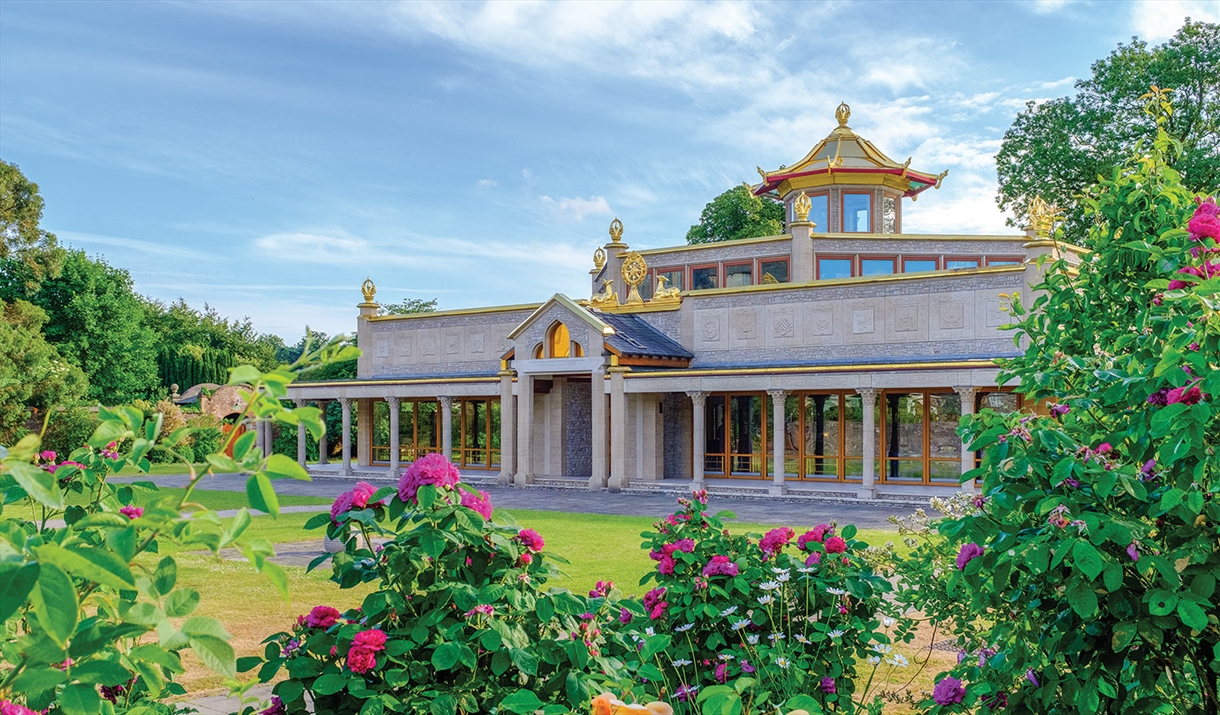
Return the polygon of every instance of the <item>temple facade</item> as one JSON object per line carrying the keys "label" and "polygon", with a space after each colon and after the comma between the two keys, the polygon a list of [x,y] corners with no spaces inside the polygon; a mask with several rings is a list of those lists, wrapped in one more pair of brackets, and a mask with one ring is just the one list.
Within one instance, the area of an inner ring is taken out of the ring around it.
{"label": "temple facade", "polygon": [[955,433],[960,416],[981,409],[1020,410],[1018,396],[997,382],[995,359],[1017,354],[1005,307],[1013,294],[1029,304],[1043,255],[1077,260],[1084,250],[1046,239],[1036,227],[1015,235],[930,235],[902,233],[902,205],[945,179],[892,160],[849,127],[850,110],[840,104],[837,128],[794,165],[763,172],[751,190],[785,205],[787,234],[719,243],[632,251],[617,218],[610,225],[609,241],[593,251],[589,299],[556,294],[544,303],[380,316],[372,281],[366,281],[356,325],[362,356],[356,381],[292,384],[288,395],[300,403],[337,404],[345,425],[357,424],[355,443],[344,438],[339,461],[308,465],[312,471],[396,476],[403,465],[429,452],[443,452],[475,483],[481,477],[507,485],[580,485],[595,491],[710,488],[782,495],[830,493],[860,499],[954,491],[975,459]]}

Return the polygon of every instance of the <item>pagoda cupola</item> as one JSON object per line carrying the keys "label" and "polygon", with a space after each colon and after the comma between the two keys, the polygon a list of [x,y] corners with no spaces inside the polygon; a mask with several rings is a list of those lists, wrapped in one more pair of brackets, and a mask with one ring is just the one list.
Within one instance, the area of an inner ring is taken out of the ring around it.
{"label": "pagoda cupola", "polygon": [[[756,196],[770,195],[784,202],[788,223],[803,219],[804,209],[809,208],[807,221],[814,223],[816,233],[901,233],[901,204],[903,198],[917,199],[918,194],[929,188],[938,188],[948,172],[928,174],[910,168],[911,158],[903,163],[895,162],[848,126],[851,112],[847,104],[842,102],[834,112],[839,125],[797,163],[769,172],[758,169],[763,181],[752,189]],[[809,205],[797,201],[803,195],[809,199]]]}

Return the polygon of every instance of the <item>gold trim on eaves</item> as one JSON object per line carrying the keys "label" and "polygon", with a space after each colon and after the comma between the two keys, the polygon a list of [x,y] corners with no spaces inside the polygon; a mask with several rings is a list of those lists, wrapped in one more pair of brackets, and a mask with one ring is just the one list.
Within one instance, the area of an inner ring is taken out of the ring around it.
{"label": "gold trim on eaves", "polygon": [[443,317],[459,315],[480,314],[503,312],[512,312],[528,310],[532,311],[541,307],[544,303],[531,303],[527,304],[521,304],[462,309],[445,310],[422,313],[416,313],[397,315],[372,316],[366,319],[373,321],[385,321],[418,319],[434,317]]}
{"label": "gold trim on eaves", "polygon": [[912,370],[917,369],[973,369],[998,367],[994,361],[982,360],[964,361],[903,363],[888,363],[841,365],[769,367],[723,369],[691,369],[675,371],[662,371],[646,372],[634,371],[624,374],[628,378],[659,377],[676,377],[681,378],[707,376],[726,376],[807,373],[841,373],[848,372]]}
{"label": "gold trim on eaves", "polygon": [[799,283],[758,284],[738,287],[695,290],[683,292],[683,296],[699,297],[754,292],[840,286],[851,286],[909,280],[1007,273],[1024,273],[1025,263],[1016,265],[991,266],[977,268],[951,269],[913,273],[901,273],[873,276],[860,276],[848,278],[817,280]]}

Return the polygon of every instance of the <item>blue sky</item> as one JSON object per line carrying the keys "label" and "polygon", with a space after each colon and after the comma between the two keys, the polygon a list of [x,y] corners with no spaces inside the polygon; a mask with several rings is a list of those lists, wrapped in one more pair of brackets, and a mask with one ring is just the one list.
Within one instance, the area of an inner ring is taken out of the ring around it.
{"label": "blue sky", "polygon": [[306,324],[333,333],[353,330],[361,280],[371,275],[382,301],[437,297],[442,308],[540,301],[557,291],[585,297],[592,254],[616,214],[626,225],[624,240],[636,248],[677,244],[709,198],[766,170],[794,162],[834,127],[833,108],[842,100],[853,106],[852,127],[894,158],[930,172],[951,171],[943,186],[905,209],[907,232],[1010,232],[995,205],[994,151],[1024,102],[1066,95],[1092,63],[1135,35],[1156,43],[1170,37],[1185,16],[1217,22],[1217,2],[1155,1],[715,3],[253,3],[37,2],[0,3],[0,154],[39,184],[47,205],[43,224],[63,240],[131,271],[138,291],[158,299],[208,304],[294,342]]}

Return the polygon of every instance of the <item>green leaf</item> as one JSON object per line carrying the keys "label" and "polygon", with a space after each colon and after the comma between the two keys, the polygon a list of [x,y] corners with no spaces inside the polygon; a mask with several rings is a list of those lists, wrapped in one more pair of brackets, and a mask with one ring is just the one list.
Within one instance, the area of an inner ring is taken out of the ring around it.
{"label": "green leaf", "polygon": [[1121,651],[1125,649],[1130,645],[1137,633],[1137,625],[1133,622],[1123,622],[1116,625],[1113,630],[1111,646],[1114,651]]}
{"label": "green leaf", "polygon": [[1197,604],[1191,601],[1180,599],[1177,605],[1177,613],[1183,624],[1196,631],[1202,631],[1208,626],[1208,619],[1206,614],[1202,608]]}
{"label": "green leaf", "polygon": [[279,514],[279,506],[278,499],[268,477],[263,473],[259,472],[251,476],[247,482],[247,496],[250,507],[271,514],[277,518]]}
{"label": "green leaf", "polygon": [[242,507],[238,511],[222,535],[219,545],[222,548],[229,546],[240,537],[240,536],[252,522],[252,518],[247,507]]}
{"label": "green leaf", "polygon": [[75,632],[79,615],[79,604],[75,587],[69,577],[59,568],[51,564],[44,564],[38,577],[37,586],[32,595],[34,611],[38,621],[46,633],[62,646]]}
{"label": "green leaf", "polygon": [[1157,589],[1149,594],[1147,597],[1149,604],[1149,611],[1152,615],[1161,616],[1168,615],[1173,612],[1178,602],[1179,598],[1177,594],[1161,589]]}
{"label": "green leaf", "polygon": [[212,618],[200,616],[202,617],[193,617],[184,622],[181,627],[181,632],[189,637],[200,636],[207,636],[221,639],[226,641],[231,637],[224,629],[220,622]]}
{"label": "green leaf", "polygon": [[64,508],[63,496],[58,486],[58,482],[50,472],[26,463],[10,462],[5,466],[21,488],[32,498],[47,507],[59,510]]}
{"label": "green leaf", "polygon": [[217,473],[233,473],[241,471],[241,465],[230,457],[224,454],[210,454],[206,456],[206,460],[213,468]]}
{"label": "green leaf", "polygon": [[1096,579],[1104,567],[1103,557],[1092,544],[1084,540],[1079,540],[1073,548],[1072,553],[1077,569],[1087,577],[1090,582]]}
{"label": "green leaf", "polygon": [[156,570],[153,576],[153,585],[157,594],[163,596],[169,594],[173,589],[176,583],[177,573],[176,563],[172,557],[167,556],[160,561]]}
{"label": "green leaf", "polygon": [[1184,490],[1175,487],[1169,489],[1163,493],[1160,503],[1160,509],[1166,512],[1170,511],[1182,502],[1186,494]]}
{"label": "green leaf", "polygon": [[94,686],[82,683],[77,683],[68,686],[61,691],[57,699],[57,705],[64,715],[95,715],[101,711],[101,700]]}
{"label": "green leaf", "polygon": [[1121,566],[1113,562],[1106,565],[1103,574],[1103,582],[1107,591],[1112,593],[1117,591],[1121,588],[1123,581],[1123,570]]}
{"label": "green leaf", "polygon": [[66,549],[55,544],[45,544],[34,549],[40,561],[58,566],[66,572],[74,576],[119,590],[136,590],[130,570],[127,565],[110,553],[91,547],[77,547]]}
{"label": "green leaf", "polygon": [[272,478],[290,478],[305,481],[311,481],[310,475],[297,461],[283,454],[275,453],[269,457],[264,471]]}
{"label": "green leaf", "polygon": [[544,704],[532,691],[524,689],[519,689],[501,701],[500,706],[502,710],[523,715],[530,713],[542,708]]}
{"label": "green leaf", "polygon": [[0,579],[0,624],[9,619],[19,608],[25,604],[38,579],[41,566],[36,562],[31,562],[17,569],[11,569],[5,572],[4,577]]}
{"label": "green leaf", "polygon": [[98,449],[104,448],[112,442],[119,442],[127,438],[134,436],[134,432],[120,420],[110,419],[104,419],[97,427],[86,444]]}
{"label": "green leaf", "polygon": [[314,681],[312,689],[317,695],[330,695],[339,692],[345,688],[348,680],[341,674],[330,673],[320,676]]}
{"label": "green leaf", "polygon": [[176,618],[189,616],[199,604],[200,596],[196,589],[186,588],[181,588],[170,593],[165,602],[165,612],[167,616]]}
{"label": "green leaf", "polygon": [[126,683],[132,677],[130,672],[116,661],[94,659],[72,668],[72,675],[77,681],[101,685],[112,686]]}
{"label": "green leaf", "polygon": [[287,575],[283,568],[271,561],[265,561],[262,566],[261,570],[263,574],[267,576],[280,594],[286,604],[290,603],[289,590],[289,583]]}
{"label": "green leaf", "polygon": [[1068,592],[1068,599],[1071,606],[1074,611],[1083,618],[1090,618],[1096,613],[1098,605],[1098,600],[1096,594],[1090,585],[1082,582],[1075,585]]}
{"label": "green leaf", "polygon": [[191,647],[204,664],[215,672],[230,677],[235,677],[235,670],[236,660],[234,650],[227,641],[213,636],[201,635],[190,637],[189,642]]}
{"label": "green leaf", "polygon": [[68,680],[66,673],[55,667],[45,666],[29,666],[12,682],[12,687],[16,692],[30,694],[30,695],[42,693],[63,683]]}
{"label": "green leaf", "polygon": [[531,676],[537,676],[538,659],[533,655],[522,649],[515,648],[510,650],[510,657],[512,661],[522,673]]}
{"label": "green leaf", "polygon": [[262,374],[256,367],[246,364],[231,368],[227,385],[236,385],[246,383],[252,383],[260,379]]}
{"label": "green leaf", "polygon": [[460,649],[457,643],[448,642],[440,645],[433,652],[431,658],[431,664],[438,670],[448,670],[454,667],[458,662],[460,653]]}

